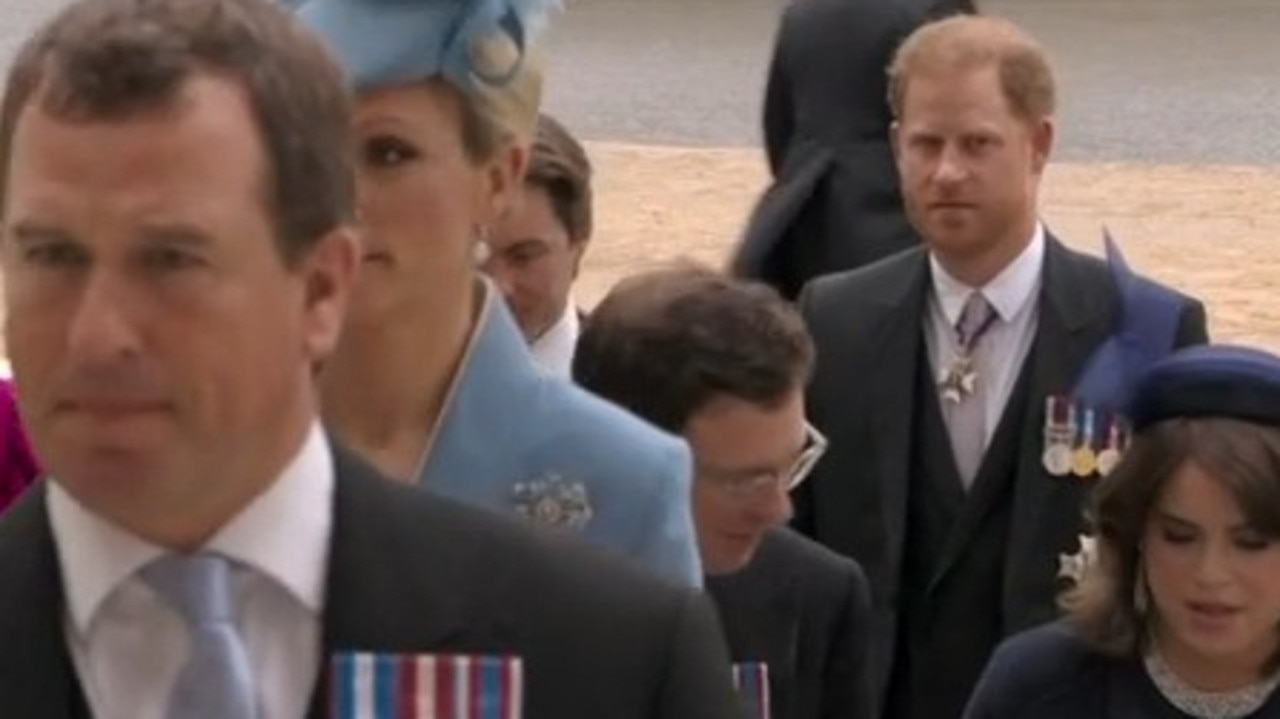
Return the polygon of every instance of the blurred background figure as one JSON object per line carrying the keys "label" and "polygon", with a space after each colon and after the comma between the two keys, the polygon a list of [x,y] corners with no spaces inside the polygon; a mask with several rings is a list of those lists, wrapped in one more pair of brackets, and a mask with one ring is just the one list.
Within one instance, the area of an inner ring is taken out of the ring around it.
{"label": "blurred background figure", "polygon": [[503,297],[481,272],[498,221],[518,206],[537,122],[543,80],[536,34],[554,3],[528,0],[419,0],[407,3],[366,0],[304,0],[298,11],[304,22],[322,38],[354,82],[358,209],[365,251],[352,302],[336,351],[319,376],[326,426],[388,476],[458,500],[525,517],[540,526],[568,532],[627,557],[676,582],[695,586],[702,581],[689,505],[690,459],[686,444],[562,379],[540,371]]}
{"label": "blurred background figure", "polygon": [[766,281],[791,300],[813,276],[861,267],[920,242],[905,215],[889,135],[892,116],[888,102],[887,68],[899,43],[927,18],[976,10],[971,0],[900,1],[884,0],[796,0],[784,9],[766,81],[763,117],[764,145],[773,181],[759,201],[731,264],[735,275]]}
{"label": "blurred background figure", "polygon": [[498,222],[490,239],[490,255],[483,269],[491,276],[506,299],[537,362],[553,374],[568,378],[583,315],[572,299],[572,287],[593,232],[591,166],[583,147],[555,118],[540,114],[524,180],[524,197]]}
{"label": "blurred background figure", "polygon": [[1276,695],[1280,664],[1280,358],[1245,348],[1213,346],[1183,350],[1155,365],[1138,384],[1132,401],[1133,441],[1116,471],[1098,484],[1091,501],[1095,538],[1082,538],[1082,555],[1064,559],[1063,568],[1078,584],[1063,598],[1070,618],[1012,637],[995,653],[965,713],[971,719],[1079,719],[1280,717],[1280,699]]}
{"label": "blurred background figure", "polygon": [[582,386],[687,439],[695,456],[693,507],[708,590],[718,606],[734,662],[767,664],[773,719],[856,719],[872,717],[865,665],[870,607],[869,589],[859,565],[783,527],[792,514],[789,491],[802,482],[824,453],[827,441],[805,421],[804,387],[813,364],[813,345],[797,312],[766,285],[734,280],[695,266],[654,271],[622,280],[597,306],[579,341],[573,376]]}

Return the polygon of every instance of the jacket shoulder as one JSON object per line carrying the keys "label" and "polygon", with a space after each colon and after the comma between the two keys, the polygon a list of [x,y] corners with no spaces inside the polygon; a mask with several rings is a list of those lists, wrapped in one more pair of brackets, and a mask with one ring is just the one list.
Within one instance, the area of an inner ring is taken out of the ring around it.
{"label": "jacket shoulder", "polygon": [[[773,567],[791,574],[802,588],[805,603],[818,615],[833,617],[849,615],[860,621],[870,614],[871,606],[870,587],[863,569],[857,561],[837,553],[789,528],[784,527],[768,532],[758,552],[761,568]],[[762,580],[777,579],[763,576]]]}
{"label": "jacket shoulder", "polygon": [[902,283],[919,269],[920,263],[926,261],[927,251],[922,245],[900,252],[863,267],[819,276],[807,283],[801,294],[800,304],[807,317],[833,307],[847,311],[850,304],[864,304],[895,290],[901,291]]}
{"label": "jacket shoulder", "polygon": [[908,3],[884,2],[877,0],[793,0],[784,10],[784,26],[790,23],[792,31],[839,33],[859,32],[863,38],[871,31],[880,31],[884,28],[894,28],[905,34],[914,19],[918,22]]}
{"label": "jacket shoulder", "polygon": [[1078,699],[1086,700],[1098,697],[1101,687],[1093,687],[1111,660],[1092,649],[1065,619],[1015,634],[996,649],[975,690],[965,717],[969,719],[1038,717],[1040,710],[1050,707],[1058,708],[1071,706]]}
{"label": "jacket shoulder", "polygon": [[[360,522],[359,532],[366,543],[388,546],[362,548],[378,556],[395,556],[403,565],[405,589],[411,593],[415,581],[426,578],[424,572],[434,576],[433,582],[447,576],[462,595],[484,595],[505,603],[518,595],[529,605],[528,592],[536,586],[540,602],[563,601],[569,607],[601,602],[601,608],[625,605],[624,597],[634,597],[633,604],[650,607],[679,604],[685,595],[683,589],[654,578],[652,573],[567,533],[540,528],[514,516],[467,504],[419,488],[392,482],[350,457],[339,469],[339,481],[345,488],[338,498],[348,500],[348,506],[334,508],[349,522]],[[393,547],[416,547],[421,551],[388,553]]]}
{"label": "jacket shoulder", "polygon": [[[1071,280],[1073,284],[1105,288],[1106,297],[1118,302],[1117,290],[1110,266],[1104,259],[1093,254],[1079,251],[1067,246],[1051,233],[1047,233],[1047,238],[1055,243],[1059,249],[1059,253],[1071,266]],[[1133,268],[1133,273],[1138,282],[1145,283],[1173,296],[1181,303],[1181,312],[1178,345],[1199,344],[1208,341],[1205,306],[1201,300],[1165,283],[1151,277]]]}
{"label": "jacket shoulder", "polygon": [[839,554],[789,528],[781,527],[768,533],[760,549],[762,558],[787,566],[792,567],[824,585],[847,589],[865,586],[866,581],[862,568],[856,560]]}
{"label": "jacket shoulder", "polygon": [[571,382],[549,378],[544,389],[543,416],[539,418],[552,443],[581,457],[596,458],[607,463],[613,473],[622,472],[629,475],[642,474],[648,477],[675,473],[675,468],[687,469],[689,461],[688,448],[684,440],[661,429],[630,412],[587,391]]}

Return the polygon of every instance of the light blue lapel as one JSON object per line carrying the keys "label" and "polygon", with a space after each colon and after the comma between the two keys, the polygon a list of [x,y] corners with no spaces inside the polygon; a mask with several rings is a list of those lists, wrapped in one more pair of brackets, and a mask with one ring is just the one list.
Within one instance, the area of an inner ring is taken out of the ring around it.
{"label": "light blue lapel", "polygon": [[446,407],[436,439],[419,475],[419,483],[432,490],[460,499],[493,506],[497,503],[508,504],[511,485],[526,478],[519,476],[522,470],[527,473],[525,458],[538,428],[529,423],[529,410],[535,406],[544,379],[504,301],[487,280],[484,286],[485,299],[478,322],[473,346],[463,361],[451,399]]}

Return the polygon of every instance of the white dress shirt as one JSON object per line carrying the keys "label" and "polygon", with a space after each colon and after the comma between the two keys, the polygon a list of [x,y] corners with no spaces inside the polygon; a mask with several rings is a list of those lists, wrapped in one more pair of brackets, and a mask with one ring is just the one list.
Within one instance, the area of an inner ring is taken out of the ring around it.
{"label": "white dress shirt", "polygon": [[932,284],[924,333],[935,380],[948,368],[958,349],[954,327],[971,292],[980,291],[996,312],[997,318],[978,342],[972,356],[980,383],[985,383],[982,395],[985,401],[985,446],[989,444],[997,428],[1035,336],[1038,325],[1038,298],[1042,284],[1042,271],[1045,252],[1044,227],[1038,223],[1032,238],[1021,254],[982,288],[969,287],[948,274],[935,257],[930,257]]}
{"label": "white dress shirt", "polygon": [[571,378],[572,365],[576,344],[580,331],[580,322],[576,305],[570,298],[561,317],[531,344],[531,349],[537,363],[551,374],[568,379]]}
{"label": "white dress shirt", "polygon": [[[320,624],[332,521],[334,469],[328,442],[318,423],[312,427],[300,451],[275,482],[215,535],[205,548],[236,561],[232,590],[239,607],[239,624],[258,685],[263,719],[296,719],[305,715],[318,675],[321,635]],[[189,639],[185,620],[137,577],[137,571],[166,550],[142,540],[90,512],[55,483],[49,483],[48,510],[67,599],[65,631],[74,664],[93,715],[101,719],[158,719],[164,716],[170,694],[187,657]]]}

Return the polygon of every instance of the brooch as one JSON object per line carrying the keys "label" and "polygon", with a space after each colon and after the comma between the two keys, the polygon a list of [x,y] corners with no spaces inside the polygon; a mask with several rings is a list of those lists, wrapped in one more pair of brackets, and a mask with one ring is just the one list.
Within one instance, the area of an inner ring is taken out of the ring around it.
{"label": "brooch", "polygon": [[585,485],[579,482],[568,482],[554,474],[542,479],[514,484],[512,493],[516,511],[539,526],[579,531],[586,527],[593,516],[593,511]]}

